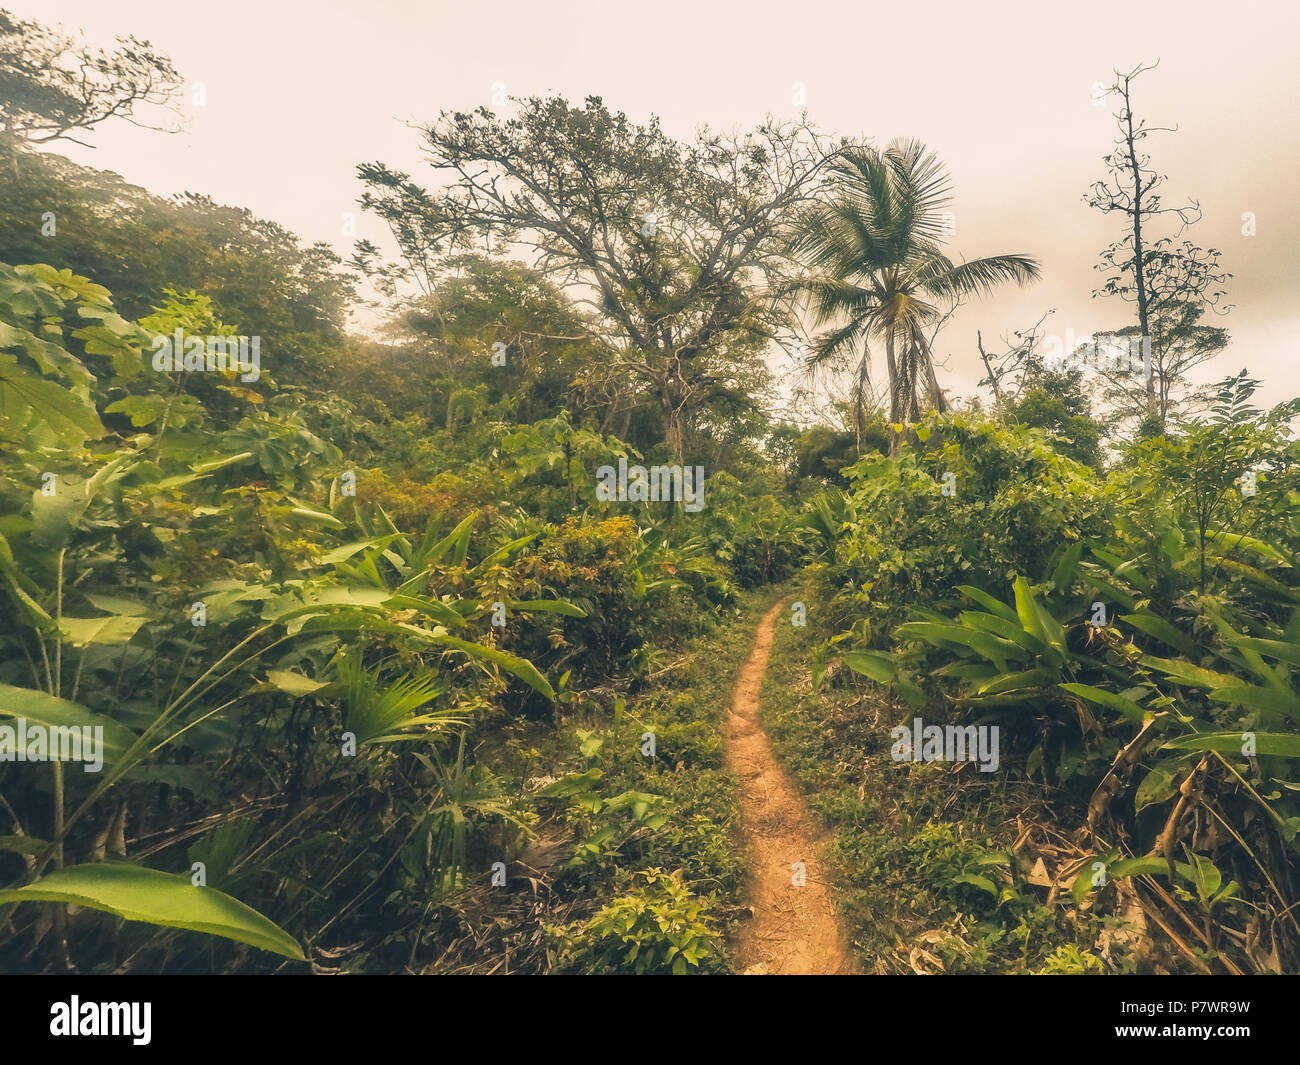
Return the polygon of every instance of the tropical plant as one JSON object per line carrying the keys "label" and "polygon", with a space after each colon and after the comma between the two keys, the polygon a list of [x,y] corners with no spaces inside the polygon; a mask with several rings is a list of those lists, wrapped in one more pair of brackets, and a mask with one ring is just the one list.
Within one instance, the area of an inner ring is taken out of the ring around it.
{"label": "tropical plant", "polygon": [[[992,256],[955,264],[943,251],[950,181],[938,158],[918,141],[899,139],[883,151],[868,147],[845,149],[831,168],[834,193],[828,202],[816,202],[801,214],[793,250],[809,265],[813,276],[800,282],[817,326],[839,323],[816,339],[807,364],[812,371],[835,364],[856,352],[855,425],[861,449],[870,366],[870,343],[883,343],[888,376],[889,420],[893,425],[921,418],[920,395],[923,391],[931,408],[943,412],[948,406],[935,373],[931,345],[934,333],[957,302],[1011,281],[1022,285],[1039,277],[1037,260],[1020,254]],[[895,428],[893,447],[897,451],[899,430]]]}

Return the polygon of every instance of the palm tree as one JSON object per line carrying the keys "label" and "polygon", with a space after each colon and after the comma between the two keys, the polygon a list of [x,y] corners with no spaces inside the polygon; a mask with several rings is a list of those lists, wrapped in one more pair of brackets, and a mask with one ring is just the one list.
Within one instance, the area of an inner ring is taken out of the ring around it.
{"label": "palm tree", "polygon": [[[934,409],[947,410],[947,403],[936,378],[927,330],[935,330],[952,307],[968,296],[985,294],[1006,280],[1022,284],[1040,277],[1037,260],[1023,255],[996,256],[955,264],[943,253],[944,209],[951,200],[948,174],[936,156],[915,140],[894,140],[884,152],[866,146],[844,150],[831,168],[832,198],[808,208],[799,220],[793,248],[813,273],[797,285],[809,302],[815,326],[836,325],[816,339],[808,360],[809,372],[841,363],[856,352],[855,419],[860,451],[865,397],[870,384],[871,342],[883,343],[889,386],[891,424],[919,420],[921,389]],[[900,438],[894,434],[892,447],[896,452]]]}

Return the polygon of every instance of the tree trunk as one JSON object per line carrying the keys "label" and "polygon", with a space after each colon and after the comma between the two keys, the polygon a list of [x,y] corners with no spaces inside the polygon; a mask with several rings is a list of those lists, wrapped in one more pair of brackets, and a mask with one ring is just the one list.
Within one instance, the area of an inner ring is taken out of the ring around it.
{"label": "tree trunk", "polygon": [[[1135,139],[1129,89],[1129,81],[1126,76],[1123,89],[1126,128],[1125,139],[1133,181],[1133,205],[1131,213],[1134,250],[1134,270],[1141,338],[1150,338],[1148,297],[1143,259],[1142,220],[1142,174],[1136,154]],[[1147,414],[1158,414],[1158,407],[1154,382],[1155,369],[1153,358],[1152,372],[1145,382]]]}
{"label": "tree trunk", "polygon": [[895,354],[894,335],[892,330],[886,334],[886,358],[889,377],[890,397],[890,456],[897,456],[901,447],[901,434],[893,428],[902,421],[901,398],[902,383]]}

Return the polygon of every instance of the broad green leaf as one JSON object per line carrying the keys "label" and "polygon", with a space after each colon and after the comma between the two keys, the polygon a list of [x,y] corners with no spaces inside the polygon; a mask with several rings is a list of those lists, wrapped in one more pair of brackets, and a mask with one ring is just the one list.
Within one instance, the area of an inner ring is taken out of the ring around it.
{"label": "broad green leaf", "polygon": [[187,878],[122,862],[103,862],[69,867],[52,872],[30,885],[0,892],[0,903],[31,901],[64,902],[111,913],[126,919],[221,936],[300,961],[307,960],[299,944],[277,925],[243,903],[211,887],[197,887]]}
{"label": "broad green leaf", "polygon": [[[1242,756],[1245,743],[1245,733],[1238,731],[1192,734],[1168,740],[1162,745],[1166,750],[1214,751]],[[1255,751],[1258,755],[1300,758],[1300,734],[1254,732]]]}
{"label": "broad green leaf", "polygon": [[1120,620],[1176,649],[1185,656],[1191,658],[1198,657],[1201,653],[1196,644],[1191,638],[1166,620],[1148,610],[1143,610],[1121,616]]}
{"label": "broad green leaf", "polygon": [[120,646],[129,642],[145,621],[145,617],[117,615],[98,618],[73,618],[65,616],[59,619],[59,625],[73,647],[84,647],[94,644],[110,646]]}
{"label": "broad green leaf", "polygon": [[602,770],[598,768],[592,768],[580,774],[572,774],[545,786],[537,791],[538,796],[548,798],[565,798],[589,790],[603,775]]}
{"label": "broad green leaf", "polygon": [[343,545],[320,556],[316,561],[321,565],[334,565],[345,561],[362,551],[375,546],[387,547],[387,545],[400,537],[400,533],[389,534]]}
{"label": "broad green leaf", "polygon": [[959,585],[956,589],[978,603],[997,616],[1018,624],[1018,617],[1014,608],[1002,602],[983,590],[970,585]]}
{"label": "broad green leaf", "polygon": [[18,853],[32,855],[40,854],[48,848],[49,843],[31,836],[6,835],[0,837],[0,853]]}
{"label": "broad green leaf", "polygon": [[1213,531],[1206,534],[1206,539],[1217,543],[1230,550],[1241,547],[1290,566],[1290,559],[1287,554],[1273,545],[1247,535],[1220,531]]}
{"label": "broad green leaf", "polygon": [[385,605],[393,609],[405,609],[414,610],[450,627],[464,627],[466,623],[464,616],[452,606],[432,597],[402,594],[395,594],[385,601]]}
{"label": "broad green leaf", "polygon": [[1180,660],[1170,660],[1144,654],[1141,658],[1141,663],[1159,670],[1174,680],[1190,686],[1208,689],[1224,688],[1239,683],[1239,678],[1209,670]]}
{"label": "broad green leaf", "polygon": [[512,541],[493,552],[483,559],[471,572],[477,573],[502,562],[538,537],[541,533],[533,533]]}
{"label": "broad green leaf", "polygon": [[1178,792],[1174,780],[1174,773],[1171,766],[1155,766],[1142,780],[1135,793],[1135,810],[1139,812],[1149,805],[1166,801]]}
{"label": "broad green leaf", "polygon": [[137,737],[131,731],[112,719],[93,712],[78,704],[52,696],[42,691],[0,684],[0,717],[25,718],[28,722],[51,728],[102,727],[103,755],[105,762],[117,761],[134,743]]}
{"label": "broad green leaf", "polygon": [[285,670],[268,670],[268,680],[273,687],[278,690],[296,697],[309,695],[327,686],[327,682],[317,681],[296,672]]}
{"label": "broad green leaf", "polygon": [[998,890],[992,881],[985,877],[971,874],[963,874],[952,878],[952,883],[964,884],[976,887],[988,893],[996,899],[998,895]]}
{"label": "broad green leaf", "polygon": [[1126,697],[1084,683],[1063,683],[1058,686],[1064,690],[1089,701],[1118,711],[1125,716],[1140,723],[1145,719],[1146,713],[1141,706]]}
{"label": "broad green leaf", "polygon": [[1293,665],[1300,666],[1300,645],[1290,642],[1240,637],[1231,641],[1233,645],[1243,649],[1255,651],[1262,656]]}
{"label": "broad green leaf", "polygon": [[0,435],[16,435],[34,419],[54,432],[61,442],[71,445],[79,445],[88,439],[98,439],[105,433],[94,406],[87,398],[80,397],[62,385],[35,375],[22,368],[14,356],[0,352]]}
{"label": "broad green leaf", "polygon": [[1065,552],[1055,568],[1052,578],[1054,590],[1059,594],[1066,591],[1074,577],[1085,546],[1083,542],[1079,541],[1069,547]]}
{"label": "broad green leaf", "polygon": [[474,658],[491,662],[522,680],[535,690],[554,701],[555,695],[554,690],[546,679],[532,663],[503,651],[449,636],[434,637],[434,642],[457,649]]}
{"label": "broad green leaf", "polygon": [[96,608],[108,613],[129,617],[148,617],[153,615],[150,607],[140,602],[122,597],[97,593],[87,593],[86,597]]}
{"label": "broad green leaf", "polygon": [[1240,685],[1215,689],[1209,693],[1209,698],[1218,701],[1282,714],[1293,720],[1300,721],[1300,697],[1293,691],[1249,685]]}
{"label": "broad green leaf", "polygon": [[1027,671],[1002,675],[979,686],[976,694],[985,695],[999,694],[1029,688],[1036,688],[1052,683],[1059,674],[1054,671],[1042,669],[1035,669]]}
{"label": "broad green leaf", "polygon": [[919,638],[933,643],[948,642],[969,648],[992,662],[1001,671],[1006,672],[1006,661],[1008,656],[1018,658],[1022,657],[1021,649],[1014,644],[988,633],[960,625],[931,622],[911,622],[899,626],[895,631],[895,636],[903,638]]}
{"label": "broad green leaf", "polygon": [[897,665],[885,655],[878,653],[861,651],[845,653],[843,661],[850,669],[882,684],[891,684],[897,678]]}
{"label": "broad green leaf", "polygon": [[588,617],[581,608],[564,600],[529,600],[527,601],[515,601],[509,604],[512,610],[531,612],[547,612],[582,618]]}

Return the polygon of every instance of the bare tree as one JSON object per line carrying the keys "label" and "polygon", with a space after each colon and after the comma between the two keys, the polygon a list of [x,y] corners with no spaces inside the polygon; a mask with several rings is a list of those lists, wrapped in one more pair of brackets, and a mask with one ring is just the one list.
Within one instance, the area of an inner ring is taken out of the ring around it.
{"label": "bare tree", "polygon": [[1016,401],[1029,383],[1041,361],[1036,356],[1036,348],[1043,337],[1042,326],[1055,310],[1048,310],[1029,330],[1017,330],[1002,336],[1003,351],[990,353],[985,350],[981,332],[977,330],[977,347],[987,375],[978,384],[988,384],[993,390],[997,413],[1002,414],[1008,405]]}
{"label": "bare tree", "polygon": [[[1104,373],[1112,384],[1112,397],[1140,406],[1141,413],[1161,431],[1169,415],[1174,396],[1190,369],[1211,357],[1227,343],[1226,331],[1197,324],[1206,309],[1225,314],[1228,308],[1219,306],[1223,284],[1231,275],[1219,269],[1219,253],[1178,238],[1201,218],[1200,204],[1193,199],[1180,206],[1165,206],[1159,191],[1167,178],[1153,169],[1140,146],[1154,132],[1174,132],[1177,127],[1154,127],[1133,115],[1132,84],[1136,78],[1159,64],[1139,65],[1127,73],[1115,72],[1116,80],[1107,92],[1121,101],[1115,115],[1118,132],[1113,150],[1104,159],[1110,175],[1095,183],[1083,199],[1103,213],[1121,213],[1127,233],[1104,250],[1097,268],[1108,276],[1093,296],[1114,295],[1136,306],[1138,326],[1115,331],[1118,336],[1134,336],[1151,348],[1151,370],[1139,379]],[[1149,222],[1166,215],[1178,225],[1173,235],[1153,239]]]}

